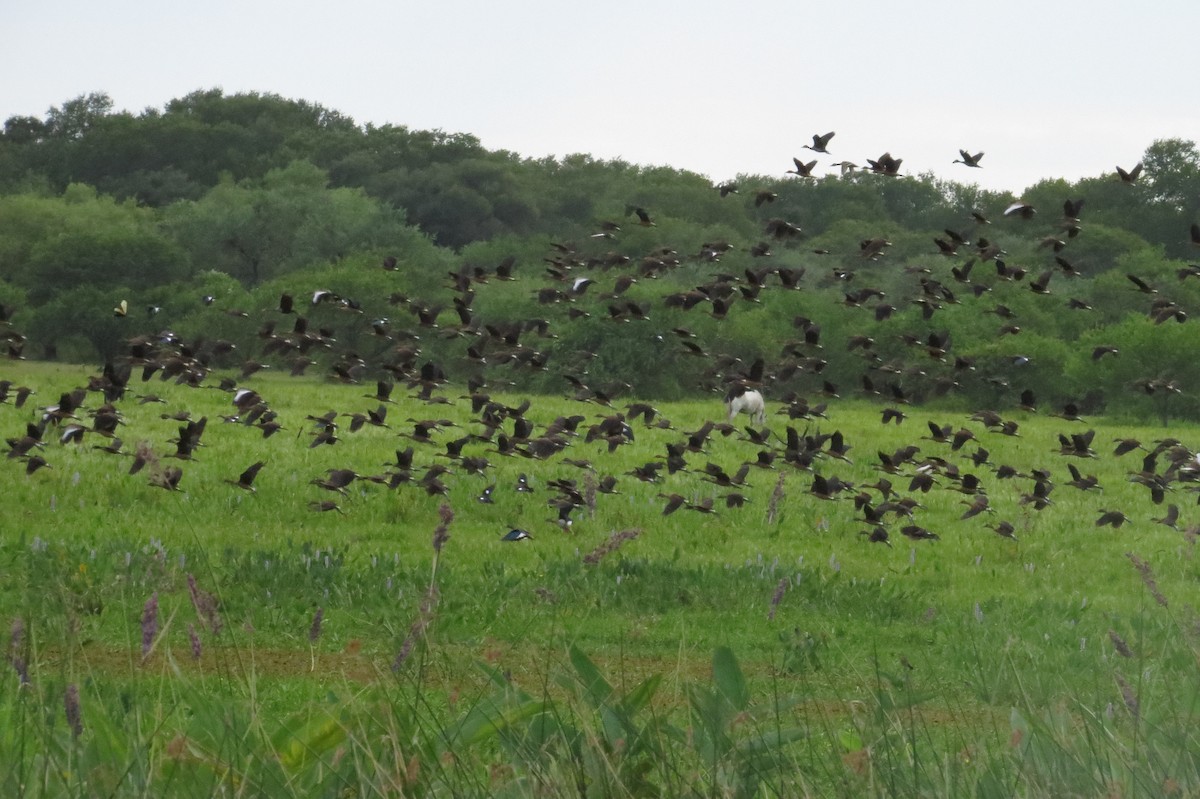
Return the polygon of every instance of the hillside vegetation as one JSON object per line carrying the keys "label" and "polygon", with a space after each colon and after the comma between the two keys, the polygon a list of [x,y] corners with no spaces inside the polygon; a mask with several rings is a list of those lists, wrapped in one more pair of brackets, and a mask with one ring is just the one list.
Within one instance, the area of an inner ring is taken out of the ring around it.
{"label": "hillside vegetation", "polygon": [[[332,110],[271,95],[200,91],[137,115],[115,112],[105,94],[76,98],[38,118],[7,119],[0,142],[0,299],[10,325],[10,355],[97,363],[125,356],[129,339],[171,331],[189,346],[204,368],[257,362],[289,370],[302,358],[329,376],[345,361],[360,365],[354,379],[412,375],[415,367],[432,362],[453,380],[481,377],[548,393],[579,389],[566,375],[598,388],[666,399],[724,390],[728,379],[762,359],[754,373],[771,395],[872,392],[917,401],[948,395],[965,407],[1016,407],[1024,389],[1037,389],[1041,403],[1161,419],[1200,413],[1189,355],[1197,341],[1188,317],[1198,306],[1191,227],[1200,217],[1200,156],[1193,141],[1151,142],[1129,181],[1111,173],[1077,182],[1043,181],[1016,198],[922,175],[889,176],[866,169],[814,178],[780,175],[744,175],[720,187],[689,171],[594,160],[586,155],[537,160],[486,150],[470,135],[359,125]],[[282,293],[291,293],[317,341],[280,340],[289,322],[276,314]]]}

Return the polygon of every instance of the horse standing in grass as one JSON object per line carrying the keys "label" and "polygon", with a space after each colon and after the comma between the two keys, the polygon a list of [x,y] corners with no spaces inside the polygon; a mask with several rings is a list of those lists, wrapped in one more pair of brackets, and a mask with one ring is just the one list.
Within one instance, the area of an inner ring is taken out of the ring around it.
{"label": "horse standing in grass", "polygon": [[758,390],[748,389],[743,386],[734,386],[727,392],[725,399],[728,421],[732,422],[738,413],[744,412],[751,416],[754,423],[761,426],[765,423],[765,400]]}

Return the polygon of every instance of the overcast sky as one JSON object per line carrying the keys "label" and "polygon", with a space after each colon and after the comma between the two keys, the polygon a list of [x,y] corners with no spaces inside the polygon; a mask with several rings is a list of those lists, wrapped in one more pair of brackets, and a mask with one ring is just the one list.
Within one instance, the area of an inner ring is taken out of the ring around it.
{"label": "overcast sky", "polygon": [[[366,0],[269,2],[217,0],[202,3],[72,0],[48,3],[0,1],[0,118],[37,115],[89,91],[107,92],[118,108],[137,113],[199,89],[269,93],[316,103],[366,123],[474,134],[485,146],[535,157],[576,153],[693,170],[720,182],[741,173],[783,175],[797,155],[824,165],[843,158],[862,164],[886,151],[903,160],[903,173],[925,172],[1016,193],[1042,178],[1096,176],[1134,165],[1155,138],[1200,139],[1200,1],[1182,0],[1121,1],[1006,0],[1001,2],[842,0],[826,3],[772,0],[662,2],[615,0],[601,3]],[[828,156],[815,156],[800,146],[826,131],[836,131]],[[961,148],[986,154],[979,170],[952,163]]]}

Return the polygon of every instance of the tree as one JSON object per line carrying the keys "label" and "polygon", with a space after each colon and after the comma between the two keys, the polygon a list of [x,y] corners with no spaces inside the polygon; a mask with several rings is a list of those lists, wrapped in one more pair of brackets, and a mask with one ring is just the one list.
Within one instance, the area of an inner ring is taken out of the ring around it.
{"label": "tree", "polygon": [[13,116],[5,121],[3,134],[6,141],[13,144],[25,144],[36,143],[49,133],[49,126],[36,117],[20,116]]}
{"label": "tree", "polygon": [[105,93],[94,92],[85,95],[81,95],[64,103],[61,107],[51,107],[47,113],[46,128],[50,136],[66,139],[79,140],[113,110],[113,100]]}
{"label": "tree", "polygon": [[128,280],[132,284],[154,285],[179,279],[187,273],[185,253],[159,229],[153,212],[97,194],[91,186],[72,184],[59,199],[20,195],[0,199],[0,276],[28,290],[30,301],[39,304],[53,294],[79,284],[100,284]]}
{"label": "tree", "polygon": [[1200,153],[1195,142],[1179,139],[1157,140],[1148,147],[1143,156],[1145,179],[1151,190],[1151,201],[1179,212],[1194,211],[1200,200]]}
{"label": "tree", "polygon": [[[98,356],[102,360],[111,360],[122,352],[124,340],[137,333],[150,332],[145,329],[144,316],[139,317],[137,310],[142,304],[126,286],[112,286],[82,285],[63,290],[30,312],[27,334],[31,342],[47,351],[55,351],[59,357],[78,362],[90,360]],[[124,299],[131,310],[129,316],[116,316],[113,310]]]}
{"label": "tree", "polygon": [[[1144,315],[1129,314],[1121,322],[1086,334],[1080,338],[1075,357],[1068,363],[1066,371],[1070,379],[1099,388],[1105,394],[1108,412],[1125,413],[1139,419],[1156,415],[1165,427],[1173,417],[1195,418],[1200,411],[1200,399],[1197,395],[1193,354],[1200,345],[1200,331],[1192,324],[1167,323],[1156,325]],[[1101,345],[1119,346],[1119,356],[1105,358],[1098,362],[1092,360],[1089,354],[1092,348]]]}
{"label": "tree", "polygon": [[262,181],[224,182],[195,203],[178,205],[168,209],[167,224],[197,262],[227,273],[251,287],[294,269],[311,264],[336,261],[357,250],[386,248],[391,242],[414,235],[405,224],[403,214],[368,198],[360,189],[327,189],[327,174],[306,161],[294,162],[284,169],[270,171]]}
{"label": "tree", "polygon": [[79,286],[90,286],[106,289],[121,285],[145,287],[170,283],[183,278],[187,270],[187,262],[183,252],[175,243],[153,231],[115,227],[96,229],[82,229],[60,234],[36,245],[30,254],[29,271],[23,276],[30,303],[42,304],[65,290]]}

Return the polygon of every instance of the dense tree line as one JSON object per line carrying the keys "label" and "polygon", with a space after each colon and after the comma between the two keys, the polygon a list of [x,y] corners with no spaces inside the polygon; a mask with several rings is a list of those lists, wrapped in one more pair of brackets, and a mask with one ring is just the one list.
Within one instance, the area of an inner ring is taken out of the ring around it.
{"label": "dense tree line", "polygon": [[[168,331],[196,342],[228,342],[211,353],[214,366],[231,368],[257,357],[283,368],[296,352],[261,352],[282,295],[327,291],[340,302],[308,307],[306,321],[334,333],[304,357],[326,368],[349,355],[373,368],[407,351],[419,362],[442,362],[457,378],[498,369],[525,389],[572,390],[566,375],[598,385],[634,385],[641,395],[675,396],[722,388],[722,378],[762,357],[779,393],[867,393],[870,385],[904,387],[889,399],[948,397],[973,405],[1014,404],[1021,389],[1036,386],[1048,402],[1081,401],[1094,410],[1200,416],[1190,354],[1200,342],[1186,318],[1200,307],[1189,228],[1200,219],[1200,155],[1193,141],[1163,140],[1150,143],[1134,182],[1106,174],[1072,183],[1047,179],[1019,198],[1037,212],[1004,214],[1018,198],[926,175],[889,178],[862,172],[813,179],[744,174],[722,188],[689,171],[590,158],[533,159],[487,150],[472,135],[358,124],[333,110],[268,94],[227,95],[211,89],[135,114],[117,111],[103,93],[74,98],[38,117],[8,118],[0,142],[0,288],[11,356],[89,360],[122,358],[131,337]],[[940,358],[929,336],[954,342]],[[510,264],[517,281],[500,279],[501,264]],[[1102,345],[1121,352],[1092,358]]]}

